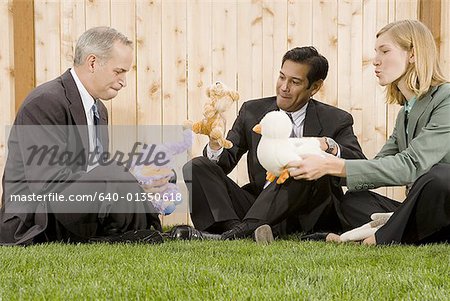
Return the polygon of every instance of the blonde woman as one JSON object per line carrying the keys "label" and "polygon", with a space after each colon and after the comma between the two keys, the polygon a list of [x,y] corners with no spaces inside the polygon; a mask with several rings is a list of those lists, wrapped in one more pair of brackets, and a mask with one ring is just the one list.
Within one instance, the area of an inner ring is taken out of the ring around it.
{"label": "blonde woman", "polygon": [[[371,214],[378,212],[395,212],[388,221],[373,235],[363,241],[368,244],[423,243],[450,240],[450,85],[442,74],[438,61],[436,47],[432,34],[424,24],[415,20],[402,20],[387,25],[378,32],[376,37],[374,65],[379,84],[386,87],[387,102],[403,106],[398,115],[393,133],[373,160],[346,160],[330,156],[325,159],[309,155],[304,161],[289,164],[291,176],[297,179],[315,180],[327,174],[346,178],[349,190],[341,203],[341,220],[347,229],[358,227],[370,221]],[[401,203],[367,190],[383,186],[401,186],[407,185],[409,192],[406,199]],[[339,236],[332,234],[317,236],[327,240],[339,240]]]}

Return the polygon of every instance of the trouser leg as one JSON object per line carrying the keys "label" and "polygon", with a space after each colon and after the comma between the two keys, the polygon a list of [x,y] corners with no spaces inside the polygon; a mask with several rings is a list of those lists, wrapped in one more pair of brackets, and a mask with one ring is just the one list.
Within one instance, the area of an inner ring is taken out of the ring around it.
{"label": "trouser leg", "polygon": [[191,218],[196,228],[200,230],[215,229],[215,232],[222,232],[228,229],[221,229],[224,222],[231,221],[241,221],[255,200],[255,196],[240,187],[228,177],[218,165],[204,157],[197,157],[186,164],[183,168],[183,172],[184,178],[191,196]]}
{"label": "trouser leg", "polygon": [[[245,219],[251,219],[265,221],[272,226],[277,226],[282,228],[281,232],[288,232],[301,231],[305,232],[318,231],[340,231],[340,225],[336,215],[335,204],[337,196],[334,195],[337,188],[332,186],[332,178],[327,176],[315,181],[299,181],[292,179],[288,179],[284,184],[280,185],[272,183],[259,195],[254,204],[247,214]],[[287,218],[287,223],[297,223],[299,226],[291,227],[288,225],[283,225]]]}

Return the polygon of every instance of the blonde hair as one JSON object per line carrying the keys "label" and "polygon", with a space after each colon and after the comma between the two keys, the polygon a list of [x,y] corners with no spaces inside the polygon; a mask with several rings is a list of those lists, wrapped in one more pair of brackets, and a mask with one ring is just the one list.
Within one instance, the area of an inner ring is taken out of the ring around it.
{"label": "blonde hair", "polygon": [[[428,92],[431,86],[436,86],[441,84],[447,82],[441,70],[438,59],[438,55],[436,45],[431,31],[422,23],[416,20],[403,20],[390,23],[382,28],[376,35],[377,38],[385,33],[389,33],[393,40],[403,49],[407,51],[414,51],[415,62],[409,64],[405,73],[401,78],[404,78],[409,89],[413,91],[418,99]],[[387,85],[387,103],[404,105],[406,99],[397,87],[398,80]]]}

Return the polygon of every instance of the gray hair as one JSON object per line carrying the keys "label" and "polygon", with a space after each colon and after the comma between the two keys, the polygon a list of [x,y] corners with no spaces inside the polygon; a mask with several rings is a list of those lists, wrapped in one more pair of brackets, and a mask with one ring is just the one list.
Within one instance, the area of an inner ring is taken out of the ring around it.
{"label": "gray hair", "polygon": [[88,55],[93,54],[100,58],[100,60],[106,60],[110,58],[110,54],[114,44],[117,41],[127,46],[133,47],[133,42],[130,40],[123,34],[119,32],[115,29],[110,27],[95,27],[88,30],[81,35],[77,42],[75,50],[74,61],[74,66],[82,65],[84,61]]}

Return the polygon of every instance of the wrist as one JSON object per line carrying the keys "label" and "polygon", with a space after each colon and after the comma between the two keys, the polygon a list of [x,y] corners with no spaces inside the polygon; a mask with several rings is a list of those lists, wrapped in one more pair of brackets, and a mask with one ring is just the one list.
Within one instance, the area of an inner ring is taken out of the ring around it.
{"label": "wrist", "polygon": [[210,141],[209,144],[210,149],[216,151],[220,149],[222,147],[219,145],[220,144],[214,141]]}
{"label": "wrist", "polygon": [[330,155],[326,161],[327,170],[329,171],[329,174],[333,176],[344,177],[346,176],[345,165],[345,160],[340,158],[335,157]]}
{"label": "wrist", "polygon": [[325,142],[326,146],[325,152],[333,155],[336,156],[338,152],[338,145],[333,139],[328,137],[324,137]]}

